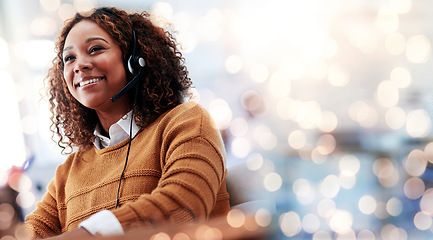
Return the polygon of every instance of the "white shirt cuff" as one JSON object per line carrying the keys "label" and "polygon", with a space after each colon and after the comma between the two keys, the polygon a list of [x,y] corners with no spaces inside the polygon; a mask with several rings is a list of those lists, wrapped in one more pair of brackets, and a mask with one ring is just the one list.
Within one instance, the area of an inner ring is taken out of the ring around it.
{"label": "white shirt cuff", "polygon": [[120,223],[113,213],[111,211],[107,210],[103,210],[99,212],[98,212],[79,224],[79,227],[83,227],[84,228],[90,233],[93,235],[99,234],[103,236],[110,235],[116,235],[123,234],[124,232],[122,227]]}

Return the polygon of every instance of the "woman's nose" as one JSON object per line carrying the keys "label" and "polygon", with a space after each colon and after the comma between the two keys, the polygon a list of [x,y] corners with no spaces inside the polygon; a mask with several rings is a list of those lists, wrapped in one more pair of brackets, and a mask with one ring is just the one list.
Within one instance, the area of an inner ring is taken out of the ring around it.
{"label": "woman's nose", "polygon": [[91,70],[93,68],[93,64],[91,62],[88,58],[83,58],[79,60],[78,59],[77,63],[74,68],[74,72],[77,73],[82,72],[87,70]]}

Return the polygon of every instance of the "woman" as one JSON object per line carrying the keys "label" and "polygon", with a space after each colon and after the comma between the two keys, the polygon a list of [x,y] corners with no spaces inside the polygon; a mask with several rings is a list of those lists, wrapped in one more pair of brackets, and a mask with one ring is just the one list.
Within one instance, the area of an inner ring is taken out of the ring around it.
{"label": "woman", "polygon": [[[210,116],[201,106],[193,102],[182,103],[191,83],[181,53],[177,50],[175,41],[169,33],[152,24],[147,13],[133,14],[114,8],[99,8],[86,15],[78,14],[66,23],[56,43],[57,56],[48,74],[50,108],[52,113],[53,131],[59,137],[58,144],[63,148],[77,149],[57,168],[55,177],[50,183],[41,202],[37,203],[35,211],[25,218],[33,237],[44,238],[58,235],[119,234],[137,227],[188,223],[226,214],[229,210],[229,198],[225,184],[225,150],[219,133],[214,126]],[[125,85],[133,87],[124,94],[116,95]]]}

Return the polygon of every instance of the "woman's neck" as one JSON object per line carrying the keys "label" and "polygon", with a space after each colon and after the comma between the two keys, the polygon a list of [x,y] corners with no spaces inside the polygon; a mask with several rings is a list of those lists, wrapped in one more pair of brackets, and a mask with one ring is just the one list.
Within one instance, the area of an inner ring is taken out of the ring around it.
{"label": "woman's neck", "polygon": [[105,136],[108,136],[108,134],[110,126],[111,126],[117,122],[131,110],[130,108],[124,108],[123,110],[114,112],[113,111],[109,112],[98,112],[97,110],[97,115],[98,115],[101,133],[102,134]]}

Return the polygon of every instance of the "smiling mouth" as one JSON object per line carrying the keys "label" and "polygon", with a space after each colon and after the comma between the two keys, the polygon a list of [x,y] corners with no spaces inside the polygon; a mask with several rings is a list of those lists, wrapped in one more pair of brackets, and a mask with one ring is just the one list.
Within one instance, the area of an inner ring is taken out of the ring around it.
{"label": "smiling mouth", "polygon": [[94,78],[84,81],[80,82],[75,86],[80,87],[81,87],[97,82],[103,79],[104,78],[100,77],[98,78]]}

